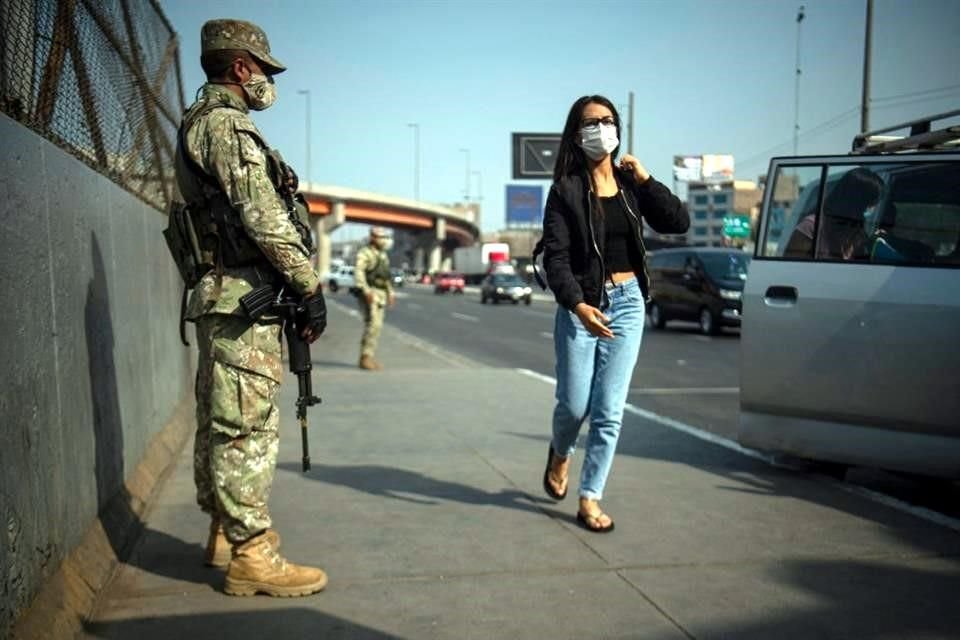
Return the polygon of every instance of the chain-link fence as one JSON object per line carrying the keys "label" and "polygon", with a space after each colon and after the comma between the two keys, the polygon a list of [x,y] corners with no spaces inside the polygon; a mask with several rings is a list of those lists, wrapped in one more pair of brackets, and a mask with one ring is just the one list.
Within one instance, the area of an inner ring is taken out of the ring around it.
{"label": "chain-link fence", "polygon": [[31,128],[153,206],[163,210],[174,194],[173,159],[176,146],[176,131],[184,105],[177,38],[156,0],[1,0],[0,5],[0,110]]}

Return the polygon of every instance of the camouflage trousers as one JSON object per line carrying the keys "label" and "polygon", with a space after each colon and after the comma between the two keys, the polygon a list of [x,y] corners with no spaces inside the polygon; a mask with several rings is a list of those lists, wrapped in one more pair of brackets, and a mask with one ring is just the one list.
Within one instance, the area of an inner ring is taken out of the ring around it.
{"label": "camouflage trousers", "polygon": [[197,422],[194,449],[194,476],[199,507],[213,517],[219,517],[229,540],[239,542],[247,539],[272,525],[267,506],[278,454],[279,411],[276,402],[282,375],[280,324],[260,324],[241,317],[221,314],[211,314],[199,318],[196,323],[199,358],[196,386]]}
{"label": "camouflage trousers", "polygon": [[363,296],[360,297],[361,310],[364,320],[364,329],[361,341],[361,356],[373,357],[376,351],[384,320],[385,310],[387,302],[387,292],[382,289],[371,287],[375,299],[372,304],[368,304]]}

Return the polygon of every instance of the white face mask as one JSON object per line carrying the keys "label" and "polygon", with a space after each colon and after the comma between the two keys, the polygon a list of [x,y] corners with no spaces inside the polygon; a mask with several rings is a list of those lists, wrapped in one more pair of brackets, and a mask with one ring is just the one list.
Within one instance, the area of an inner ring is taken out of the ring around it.
{"label": "white face mask", "polygon": [[584,127],[580,130],[581,138],[580,146],[589,158],[595,161],[599,161],[609,154],[618,147],[619,142],[615,125],[601,124]]}
{"label": "white face mask", "polygon": [[248,80],[241,85],[249,101],[250,108],[254,110],[260,111],[264,110],[273,105],[277,97],[276,89],[272,80],[265,75],[259,74],[252,74]]}

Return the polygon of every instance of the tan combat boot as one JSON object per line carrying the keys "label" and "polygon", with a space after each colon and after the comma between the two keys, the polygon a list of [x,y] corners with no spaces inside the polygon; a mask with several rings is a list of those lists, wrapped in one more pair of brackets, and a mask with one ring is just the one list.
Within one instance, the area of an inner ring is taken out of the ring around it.
{"label": "tan combat boot", "polygon": [[362,355],[359,361],[359,368],[367,370],[378,370],[377,364],[373,357],[366,355]]}
{"label": "tan combat boot", "polygon": [[228,595],[243,596],[252,596],[258,592],[277,597],[290,597],[305,596],[322,590],[327,585],[327,576],[321,569],[291,564],[279,554],[269,530],[252,538],[244,543],[234,546],[226,577],[224,590]]}
{"label": "tan combat boot", "polygon": [[231,545],[226,537],[222,526],[218,518],[212,518],[210,525],[209,534],[205,551],[205,564],[210,567],[223,568],[227,567],[231,558]]}
{"label": "tan combat boot", "polygon": [[[218,518],[213,518],[210,525],[210,529],[205,551],[205,564],[210,567],[221,568],[227,568],[231,559],[231,545]],[[280,538],[277,532],[271,529],[263,534],[269,539],[274,550],[280,548]]]}

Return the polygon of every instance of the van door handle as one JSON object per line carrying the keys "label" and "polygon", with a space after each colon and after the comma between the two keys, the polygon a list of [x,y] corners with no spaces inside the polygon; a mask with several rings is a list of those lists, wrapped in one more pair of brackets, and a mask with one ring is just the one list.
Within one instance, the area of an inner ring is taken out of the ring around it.
{"label": "van door handle", "polygon": [[776,307],[790,307],[796,305],[798,294],[796,287],[784,286],[772,286],[767,289],[764,298],[764,302],[767,306]]}

